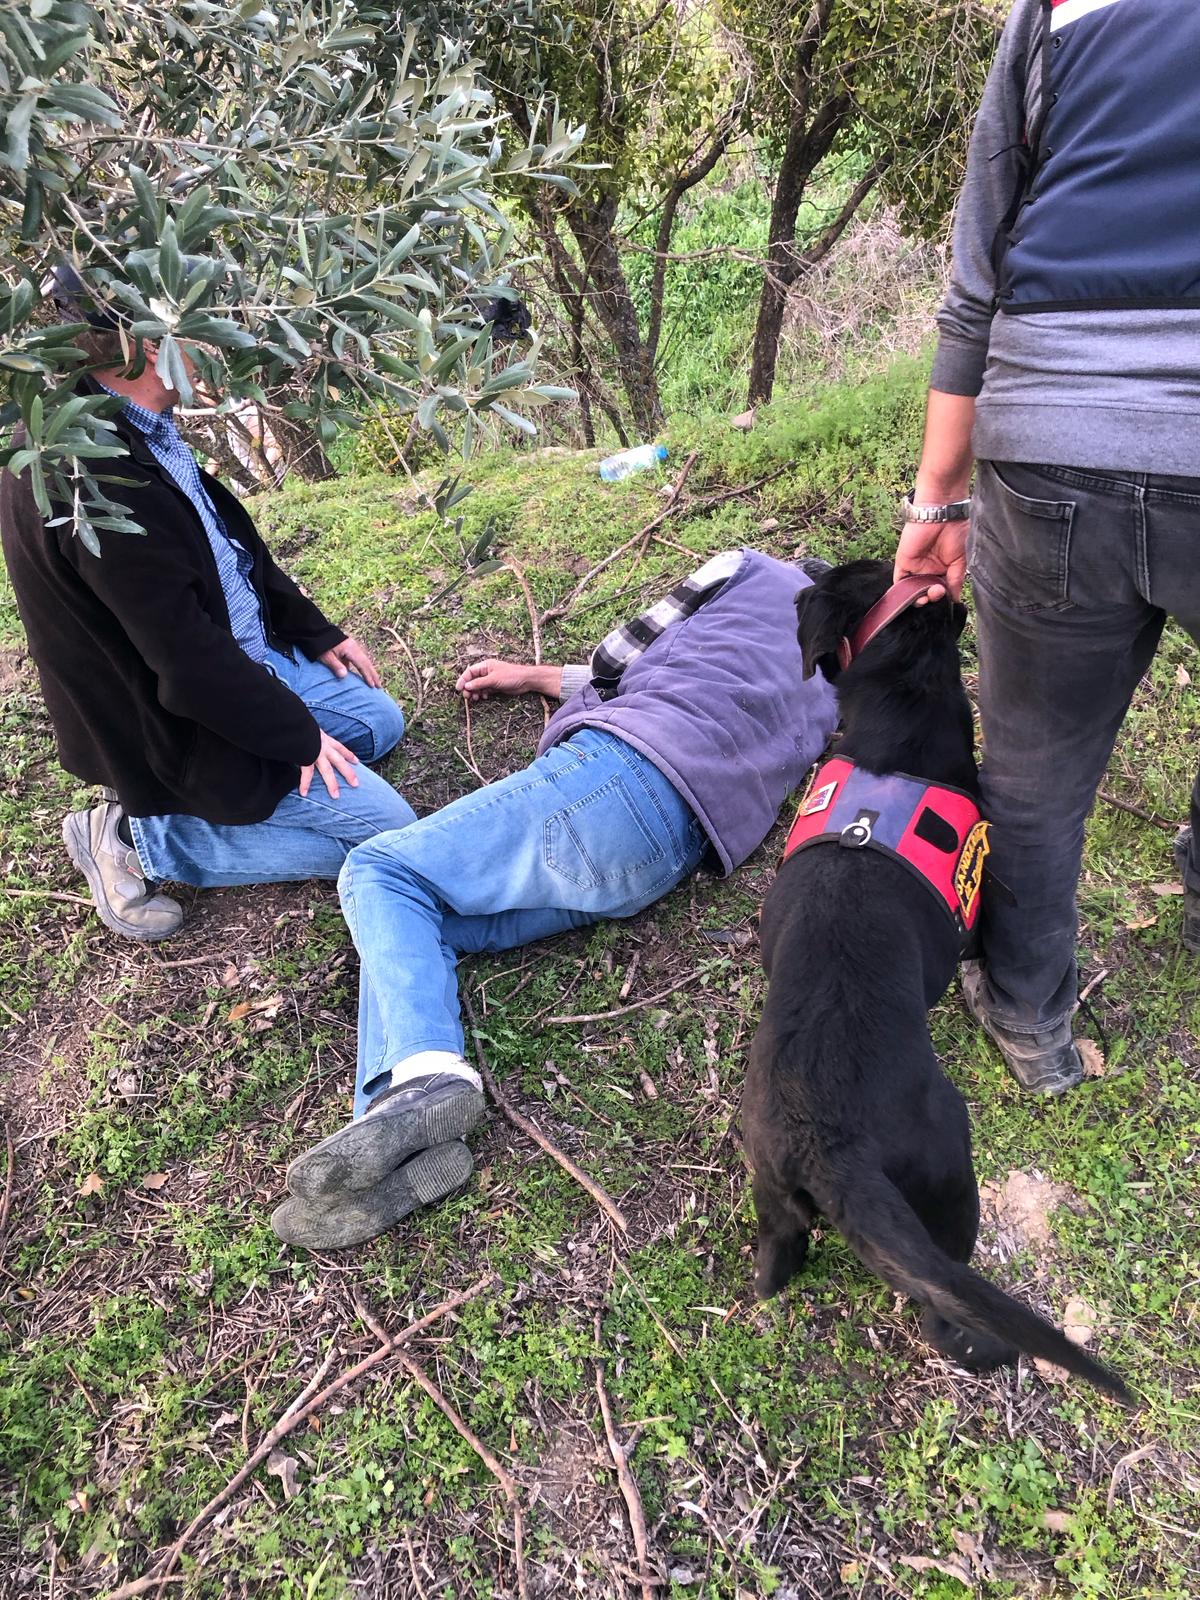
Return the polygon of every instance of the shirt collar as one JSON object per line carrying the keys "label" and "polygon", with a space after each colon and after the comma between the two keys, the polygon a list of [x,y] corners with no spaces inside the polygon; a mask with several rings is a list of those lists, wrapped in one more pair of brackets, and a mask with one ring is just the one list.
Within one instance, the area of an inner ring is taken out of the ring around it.
{"label": "shirt collar", "polygon": [[149,440],[168,440],[177,432],[172,408],[158,413],[137,404],[127,397],[120,395],[103,383],[99,383],[100,387],[111,395],[124,401],[124,418]]}

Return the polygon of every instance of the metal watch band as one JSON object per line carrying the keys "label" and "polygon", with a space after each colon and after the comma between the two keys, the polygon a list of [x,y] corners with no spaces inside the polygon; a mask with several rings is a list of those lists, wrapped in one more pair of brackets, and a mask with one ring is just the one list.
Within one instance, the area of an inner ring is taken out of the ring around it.
{"label": "metal watch band", "polygon": [[910,496],[902,501],[902,513],[906,522],[930,523],[940,523],[966,520],[970,518],[972,501],[970,497],[958,501],[936,504],[915,504]]}

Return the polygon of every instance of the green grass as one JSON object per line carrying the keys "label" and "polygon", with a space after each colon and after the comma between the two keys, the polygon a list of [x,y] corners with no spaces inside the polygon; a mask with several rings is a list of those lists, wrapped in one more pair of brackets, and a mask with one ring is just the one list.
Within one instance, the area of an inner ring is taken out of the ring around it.
{"label": "green grass", "polygon": [[[1134,1416],[1027,1370],[970,1380],[932,1358],[907,1311],[828,1233],[785,1299],[759,1307],[749,1287],[753,1221],[735,1129],[744,1058],[764,992],[751,930],[779,838],[727,883],[700,878],[642,916],[467,967],[489,1060],[511,1096],[622,1204],[631,1231],[616,1236],[586,1194],[523,1135],[494,1117],[476,1140],[477,1174],[466,1192],[359,1251],[325,1261],[279,1247],[267,1223],[291,1155],[341,1122],[353,1072],[355,972],[331,885],[201,894],[179,939],[155,952],[114,941],[85,911],[56,839],[62,810],[86,798],[58,769],[7,591],[0,592],[9,686],[0,702],[0,838],[10,894],[0,896],[0,1039],[16,1168],[0,1266],[0,1434],[5,1475],[0,1594],[90,1596],[142,1575],[327,1361],[326,1382],[375,1346],[363,1313],[392,1331],[489,1271],[496,1284],[412,1348],[432,1378],[521,1485],[532,1593],[632,1594],[633,1549],[598,1417],[597,1356],[675,1600],[900,1595],[936,1600],[981,1596],[1177,1600],[1196,1594],[1196,1464],[1200,967],[1179,953],[1168,833],[1104,805],[1091,821],[1083,891],[1084,971],[1109,1037],[1107,1074],[1054,1105],[1023,1097],[950,994],[933,1015],[934,1040],[972,1106],[980,1178],[1025,1172],[1062,1186],[1051,1248],[982,1254],[983,1270],[1057,1317],[1074,1294],[1105,1310],[1100,1347],[1144,1401]],[[509,1507],[477,1455],[395,1362],[386,1362],[285,1441],[298,1492],[265,1467],[189,1545],[175,1594],[510,1596],[516,1593]],[[667,432],[675,468],[694,449],[691,507],[641,559],[616,562],[545,637],[546,658],[580,658],[606,627],[672,582],[693,560],[737,541],[840,557],[888,549],[893,498],[908,479],[919,429],[921,372],[906,365],[875,382],[774,408],[749,435],[679,417]],[[291,489],[254,505],[267,537],[323,604],[377,648],[390,686],[417,716],[387,774],[426,809],[473,785],[454,673],[474,653],[528,654],[530,620],[509,572],[467,582],[434,608],[424,603],[463,571],[463,549],[383,476]],[[521,560],[541,609],[662,508],[655,477],[602,486],[595,457],[521,451],[472,462],[463,540],[494,519],[502,551]],[[1194,763],[1195,690],[1178,676],[1190,647],[1172,631],[1137,701],[1105,784],[1116,795],[1170,818],[1181,814]],[[481,707],[473,717],[473,755],[489,777],[525,762],[543,721],[537,704]],[[614,1010],[632,973],[632,1000],[696,975],[663,1003],[592,1025],[549,1026],[549,1016]],[[228,1018],[235,1002],[278,993],[285,1003],[265,1028]],[[752,484],[783,468],[757,492],[702,509],[722,487]]]}

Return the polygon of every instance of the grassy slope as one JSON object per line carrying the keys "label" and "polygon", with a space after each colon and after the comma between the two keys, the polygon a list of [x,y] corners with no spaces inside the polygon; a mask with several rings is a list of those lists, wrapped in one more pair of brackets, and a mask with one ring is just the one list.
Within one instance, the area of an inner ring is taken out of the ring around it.
{"label": "grassy slope", "polygon": [[[621,1239],[568,1177],[499,1117],[477,1139],[477,1175],[468,1192],[364,1250],[326,1261],[280,1248],[266,1224],[289,1154],[339,1123],[353,1072],[354,964],[330,885],[203,894],[177,941],[154,952],[112,939],[86,911],[57,841],[58,817],[85,798],[58,769],[10,604],[0,706],[0,824],[9,892],[0,898],[0,1038],[15,1166],[0,1268],[0,1454],[7,1462],[0,1594],[92,1595],[137,1575],[227,1480],[328,1354],[330,1378],[374,1347],[359,1305],[392,1330],[490,1269],[500,1282],[415,1349],[446,1394],[515,1473],[525,1498],[532,1594],[633,1595],[633,1550],[598,1419],[593,1362],[599,1348],[620,1428],[629,1431],[652,1539],[680,1596],[959,1596],[959,1573],[987,1596],[1184,1597],[1195,1593],[1196,1221],[1198,969],[1179,954],[1167,832],[1103,805],[1092,820],[1084,894],[1085,970],[1110,1041],[1108,1073],[1057,1105],[1023,1099],[950,995],[933,1018],[937,1046],[973,1106],[981,1177],[1003,1181],[1012,1170],[1060,1187],[1048,1246],[993,1222],[980,1255],[987,1271],[1057,1317],[1074,1294],[1107,1311],[1099,1346],[1146,1400],[1137,1417],[1027,1371],[969,1380],[930,1358],[909,1315],[828,1236],[787,1299],[759,1308],[749,1294],[750,1211],[735,1127],[743,1058],[763,994],[752,930],[778,839],[726,884],[700,878],[642,917],[470,967],[488,1053],[508,1092],[621,1201],[631,1225]],[[387,1363],[288,1441],[298,1492],[262,1470],[189,1548],[185,1594],[507,1596],[517,1592],[505,1500],[472,1451],[398,1367]],[[748,437],[678,425],[673,459],[696,447],[690,509],[663,530],[672,542],[614,564],[546,638],[546,656],[579,656],[602,630],[704,554],[741,540],[838,556],[887,548],[887,513],[917,436],[918,377],[907,368],[875,387],[780,409]],[[392,688],[418,716],[388,774],[425,809],[473,784],[452,671],[473,653],[529,650],[526,606],[507,572],[471,583],[429,611],[421,603],[460,571],[460,555],[392,479],[292,490],[255,507],[271,540],[326,606],[378,647]],[[543,608],[660,507],[653,481],[602,487],[590,457],[511,455],[475,465],[466,536],[492,517]],[[1137,704],[1108,778],[1111,791],[1169,818],[1182,813],[1197,709],[1184,640],[1172,632]],[[542,722],[534,705],[482,708],[473,719],[473,756],[488,777],[524,762]],[[594,1025],[551,1025],[550,1016],[605,1011],[693,978],[668,1000]],[[706,494],[789,467],[762,491],[703,512]],[[230,1022],[235,1003],[274,996],[283,1004]]]}

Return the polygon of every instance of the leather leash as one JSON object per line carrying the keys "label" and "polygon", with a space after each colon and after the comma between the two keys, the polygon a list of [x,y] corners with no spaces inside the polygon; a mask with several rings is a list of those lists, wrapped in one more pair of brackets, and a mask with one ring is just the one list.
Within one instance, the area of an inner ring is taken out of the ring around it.
{"label": "leather leash", "polygon": [[839,666],[844,672],[871,640],[888,625],[937,585],[946,586],[946,578],[943,574],[928,576],[907,576],[894,583],[866,614],[851,635],[842,637],[838,644],[837,657]]}

